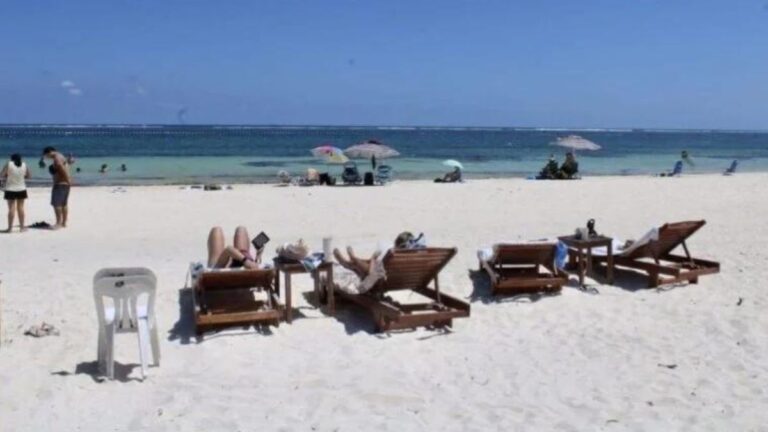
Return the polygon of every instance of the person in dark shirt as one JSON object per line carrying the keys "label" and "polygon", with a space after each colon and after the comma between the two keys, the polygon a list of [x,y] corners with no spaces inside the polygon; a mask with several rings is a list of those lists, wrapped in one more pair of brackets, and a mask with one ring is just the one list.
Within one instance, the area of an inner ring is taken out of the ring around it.
{"label": "person in dark shirt", "polygon": [[558,178],[563,179],[571,179],[575,178],[578,173],[578,163],[575,158],[574,154],[571,152],[567,152],[565,160],[562,164],[558,173]]}
{"label": "person in dark shirt", "polygon": [[546,165],[542,169],[536,179],[553,179],[557,178],[558,170],[558,165],[554,155],[550,155],[549,159]]}

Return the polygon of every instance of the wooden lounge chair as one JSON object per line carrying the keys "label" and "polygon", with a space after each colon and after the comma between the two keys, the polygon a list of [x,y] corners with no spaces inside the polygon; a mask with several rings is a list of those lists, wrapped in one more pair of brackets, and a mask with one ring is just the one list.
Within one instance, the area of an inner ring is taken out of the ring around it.
{"label": "wooden lounge chair", "polygon": [[[386,331],[424,326],[431,327],[451,327],[453,318],[468,317],[470,313],[470,305],[462,300],[440,292],[438,280],[439,273],[457,252],[457,248],[427,248],[411,250],[390,250],[383,259],[383,264],[387,277],[380,281],[369,291],[363,294],[352,295],[328,286],[325,280],[324,289],[335,289],[335,296],[356,304],[370,312],[375,322],[377,331]],[[426,298],[428,302],[416,303],[401,303],[387,294],[399,290],[409,290]],[[428,287],[432,281],[435,287]]]}
{"label": "wooden lounge chair", "polygon": [[[285,316],[285,308],[278,302],[278,294],[275,289],[275,270],[234,270],[232,271],[211,271],[202,273],[194,290],[194,304],[196,331],[199,337],[205,331],[213,328],[263,323],[279,325],[279,321]],[[266,295],[266,300],[255,300],[254,291],[263,291]]]}
{"label": "wooden lounge chair", "polygon": [[550,243],[541,243],[539,244],[499,244],[495,246],[492,257],[488,260],[480,259],[480,268],[488,273],[491,283],[491,291],[493,295],[504,294],[520,294],[542,292],[554,293],[559,292],[568,280],[568,275],[555,267],[556,244]]}
{"label": "wooden lounge chair", "polygon": [[[697,283],[699,276],[718,273],[721,265],[717,262],[694,258],[690,254],[686,243],[687,239],[705,225],[706,220],[671,223],[666,224],[658,229],[658,240],[651,240],[639,247],[630,249],[625,253],[614,255],[614,265],[642,271],[648,274],[648,287],[655,287],[662,285],[682,282]],[[592,256],[596,263],[602,264],[606,262],[606,256]],[[671,254],[679,246],[683,246],[684,256]]]}

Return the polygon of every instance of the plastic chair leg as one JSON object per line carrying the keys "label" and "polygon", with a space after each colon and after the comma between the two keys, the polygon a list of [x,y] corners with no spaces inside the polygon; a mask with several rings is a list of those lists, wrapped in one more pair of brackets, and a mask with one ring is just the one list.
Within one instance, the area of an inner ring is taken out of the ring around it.
{"label": "plastic chair leg", "polygon": [[146,379],[148,366],[148,359],[147,346],[149,342],[149,334],[148,327],[146,319],[137,319],[137,331],[139,346],[139,350],[141,365],[142,375],[142,379]]}
{"label": "plastic chair leg", "polygon": [[150,330],[151,345],[153,357],[153,366],[158,367],[160,364],[160,360],[161,356],[160,349],[158,331],[156,323],[153,324]]}
{"label": "plastic chair leg", "polygon": [[113,324],[106,327],[105,332],[105,339],[106,345],[105,349],[106,369],[106,374],[109,379],[112,380],[114,379],[114,346],[115,328],[114,324]]}
{"label": "plastic chair leg", "polygon": [[105,368],[105,364],[106,358],[105,359],[106,339],[104,326],[100,326],[99,328],[97,340],[97,363],[99,367],[100,372],[104,372]]}

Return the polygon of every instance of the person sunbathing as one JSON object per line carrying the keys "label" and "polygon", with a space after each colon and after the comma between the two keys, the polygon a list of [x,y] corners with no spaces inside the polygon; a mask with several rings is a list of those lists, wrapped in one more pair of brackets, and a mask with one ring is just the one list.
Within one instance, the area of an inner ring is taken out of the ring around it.
{"label": "person sunbathing", "polygon": [[[338,249],[334,249],[333,254],[338,263],[343,267],[355,273],[361,280],[365,279],[368,275],[374,272],[376,262],[383,253],[379,250],[375,251],[369,259],[362,259],[356,256],[353,249],[347,246],[346,250],[349,258],[344,257]],[[417,247],[424,235],[422,234],[417,237],[409,232],[403,232],[394,240],[394,249],[409,249]]]}
{"label": "person sunbathing", "polygon": [[346,250],[349,258],[344,257],[338,249],[334,249],[333,254],[338,263],[343,267],[355,273],[361,280],[366,278],[374,269],[375,261],[380,255],[382,251],[377,251],[372,254],[371,258],[365,259],[358,258],[351,247],[347,247]]}
{"label": "person sunbathing", "polygon": [[258,269],[260,266],[263,249],[257,251],[255,256],[251,254],[251,245],[246,227],[240,226],[236,228],[232,246],[226,246],[223,231],[221,227],[213,227],[210,232],[208,238],[208,267],[213,268],[235,268]]}

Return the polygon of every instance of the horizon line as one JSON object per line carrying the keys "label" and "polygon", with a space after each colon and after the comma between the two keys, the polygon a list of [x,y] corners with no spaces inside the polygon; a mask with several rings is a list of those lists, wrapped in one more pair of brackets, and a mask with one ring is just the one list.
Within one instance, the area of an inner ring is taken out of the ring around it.
{"label": "horizon line", "polygon": [[41,122],[37,123],[0,123],[0,127],[8,127],[21,126],[25,127],[54,126],[76,128],[101,127],[237,127],[272,128],[388,128],[396,129],[400,128],[419,129],[494,129],[554,131],[611,132],[633,132],[637,131],[652,132],[710,132],[753,133],[768,133],[768,129],[739,129],[717,128],[677,128],[655,127],[579,127],[557,126],[521,126],[437,125],[403,125],[381,124],[308,124],[275,123],[271,124],[245,123],[118,123],[108,122],[46,123]]}

